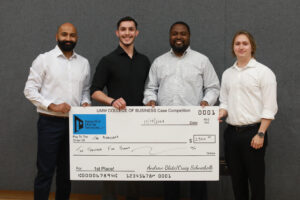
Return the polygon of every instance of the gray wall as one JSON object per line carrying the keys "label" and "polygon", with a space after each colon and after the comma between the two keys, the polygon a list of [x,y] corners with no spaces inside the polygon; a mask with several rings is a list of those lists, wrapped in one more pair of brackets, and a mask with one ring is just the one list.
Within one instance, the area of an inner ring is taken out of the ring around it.
{"label": "gray wall", "polygon": [[[300,0],[253,0],[249,1],[243,0],[151,0],[114,0],[110,1],[98,0],[66,0],[62,1],[14,0],[6,1],[0,0],[0,79],[1,103],[0,128],[0,190],[32,190],[35,173],[35,167],[37,139],[36,126],[37,115],[33,106],[23,95],[23,89],[33,59],[40,53],[52,49],[55,45],[55,34],[57,26],[63,22],[70,21],[77,26],[79,33],[79,42],[75,50],[89,59],[93,74],[96,65],[100,58],[115,48],[118,41],[114,34],[116,23],[119,18],[128,15],[134,16],[139,23],[140,34],[136,42],[136,48],[148,56],[152,60],[157,56],[169,50],[168,37],[168,30],[171,23],[178,20],[186,21],[191,26],[191,47],[207,55],[211,60],[219,76],[234,62],[230,52],[230,45],[233,33],[240,29],[245,29],[252,32],[257,41],[258,46],[256,58],[261,62],[270,67],[276,74],[278,83],[278,97],[279,111],[275,120],[270,127],[269,142],[266,157],[266,167],[267,199],[272,200],[298,199],[300,195],[300,160],[299,151],[300,135],[298,131],[300,122],[300,83],[299,79],[300,65],[300,28],[299,24],[300,12]],[[232,199],[232,191],[229,177],[221,177],[220,182],[209,182],[209,199]],[[101,193],[101,182],[75,182],[73,186],[73,193]],[[144,196],[156,196],[162,194],[162,188],[160,184],[142,183]],[[189,186],[184,184],[184,196]],[[119,189],[123,193],[121,183]]]}

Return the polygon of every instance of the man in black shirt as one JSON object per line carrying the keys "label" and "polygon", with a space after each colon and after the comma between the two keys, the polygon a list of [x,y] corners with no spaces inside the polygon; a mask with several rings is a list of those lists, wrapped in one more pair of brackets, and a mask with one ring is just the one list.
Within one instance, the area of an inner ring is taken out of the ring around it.
{"label": "man in black shirt", "polygon": [[[146,56],[136,51],[134,47],[134,41],[140,32],[137,29],[137,23],[132,17],[125,17],[120,19],[117,25],[116,35],[119,39],[119,45],[116,50],[105,56],[100,60],[93,78],[91,89],[91,94],[93,99],[106,105],[110,105],[118,109],[124,109],[128,106],[142,106],[143,95],[145,82],[150,68],[150,61]],[[129,187],[125,190],[127,191],[126,200],[138,199],[138,185],[133,183],[131,184],[125,184]],[[116,196],[113,194],[114,184],[110,182],[110,188],[104,189],[108,196],[104,195],[105,200],[110,199],[116,199]],[[104,87],[107,87],[107,96],[103,91]]]}
{"label": "man in black shirt", "polygon": [[[137,36],[139,32],[137,29],[135,20],[130,17],[123,17],[118,23],[118,28],[115,32],[119,39],[119,45],[117,49],[101,59],[97,67],[93,80],[91,88],[91,94],[93,99],[107,105],[110,105],[118,109],[123,109],[127,106],[142,106],[143,94],[145,81],[147,77],[150,66],[150,62],[148,58],[134,49],[134,40]],[[104,94],[102,91],[106,85],[108,93],[108,95]]]}

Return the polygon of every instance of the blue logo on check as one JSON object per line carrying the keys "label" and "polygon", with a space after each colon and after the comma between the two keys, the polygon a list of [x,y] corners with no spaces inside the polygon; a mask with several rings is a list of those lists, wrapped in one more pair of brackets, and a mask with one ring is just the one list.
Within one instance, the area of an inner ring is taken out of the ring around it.
{"label": "blue logo on check", "polygon": [[106,115],[104,114],[75,114],[77,115],[73,115],[73,134],[101,134],[105,135],[106,133]]}

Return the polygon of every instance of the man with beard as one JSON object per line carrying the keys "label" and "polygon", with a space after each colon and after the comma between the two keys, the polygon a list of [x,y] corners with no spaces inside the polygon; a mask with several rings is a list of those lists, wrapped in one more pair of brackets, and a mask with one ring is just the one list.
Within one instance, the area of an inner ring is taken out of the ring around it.
{"label": "man with beard", "polygon": [[[98,65],[92,82],[91,93],[93,99],[106,105],[115,107],[117,109],[124,109],[128,106],[142,106],[144,86],[150,67],[150,61],[146,56],[136,51],[134,45],[134,41],[140,32],[137,29],[137,22],[131,17],[127,16],[120,19],[117,24],[116,34],[119,39],[119,46],[112,52],[101,59]],[[133,182],[131,183],[126,183],[126,200],[138,199],[138,183]],[[105,200],[110,199],[116,199],[114,192],[114,182],[106,182],[103,197]],[[103,91],[105,86],[107,89],[107,96]]]}
{"label": "man with beard", "polygon": [[[190,42],[190,27],[184,22],[179,21],[174,23],[170,28],[169,35],[169,41],[172,49],[168,52],[155,59],[150,69],[149,75],[145,87],[143,103],[149,106],[203,106],[214,105],[218,97],[220,87],[218,78],[212,65],[208,58],[204,55],[189,48]],[[180,200],[180,186],[179,182],[171,182],[164,182],[164,192],[165,200]],[[206,184],[205,182],[199,182],[191,182],[191,200],[202,200],[207,199]]]}
{"label": "man with beard", "polygon": [[52,179],[56,169],[56,195],[55,199],[60,200],[65,200],[69,199],[71,188],[71,183],[69,177],[69,121],[68,116],[71,106],[88,106],[90,102],[89,88],[90,68],[88,60],[73,51],[78,38],[76,28],[71,23],[64,23],[58,29],[56,35],[57,46],[52,50],[40,55],[33,61],[30,72],[24,91],[25,96],[36,106],[39,114],[38,127],[38,142],[37,165],[38,172],[34,182],[34,199],[41,200],[48,200]]}

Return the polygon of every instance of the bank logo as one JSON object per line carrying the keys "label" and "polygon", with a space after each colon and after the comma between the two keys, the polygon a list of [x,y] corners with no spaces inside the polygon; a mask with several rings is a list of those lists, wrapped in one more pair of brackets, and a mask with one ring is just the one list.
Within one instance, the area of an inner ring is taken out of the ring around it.
{"label": "bank logo", "polygon": [[74,114],[74,131],[75,133],[79,131],[79,130],[83,128],[83,120],[82,120],[76,116]]}
{"label": "bank logo", "polygon": [[104,114],[75,114],[77,115],[73,115],[73,134],[106,134],[106,115]]}

